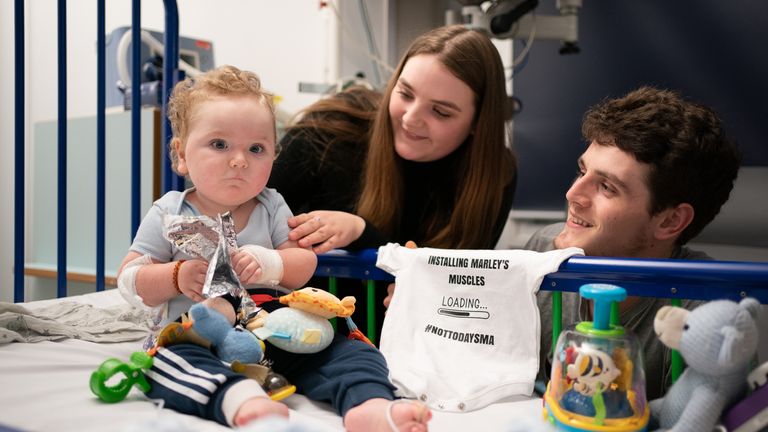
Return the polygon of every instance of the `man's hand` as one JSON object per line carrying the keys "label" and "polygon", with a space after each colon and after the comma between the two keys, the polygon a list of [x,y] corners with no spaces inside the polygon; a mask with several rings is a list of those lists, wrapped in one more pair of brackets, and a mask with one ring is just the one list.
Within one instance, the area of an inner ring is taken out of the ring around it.
{"label": "man's hand", "polygon": [[390,304],[396,287],[395,283],[390,283],[387,288],[387,296],[383,299],[383,304],[385,308],[388,308]]}
{"label": "man's hand", "polygon": [[[388,308],[390,304],[395,290],[396,284],[394,283],[390,283],[387,288],[387,295],[383,301],[384,308]],[[405,243],[405,247],[412,249],[418,248],[415,242],[409,240]]]}

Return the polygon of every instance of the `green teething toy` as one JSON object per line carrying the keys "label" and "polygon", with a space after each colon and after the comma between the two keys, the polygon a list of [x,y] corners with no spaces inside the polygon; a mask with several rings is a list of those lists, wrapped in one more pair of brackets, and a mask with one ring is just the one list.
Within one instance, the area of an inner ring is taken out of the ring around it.
{"label": "green teething toy", "polygon": [[[123,401],[135,383],[141,390],[145,392],[150,390],[150,385],[143,374],[142,369],[148,369],[152,366],[153,358],[143,351],[139,351],[133,353],[130,357],[130,363],[126,363],[114,358],[108,359],[102,363],[98,369],[91,374],[90,381],[90,387],[92,392],[102,400],[106,402],[113,403]],[[120,382],[113,386],[108,386],[107,381],[118,373],[122,373],[125,377]]]}

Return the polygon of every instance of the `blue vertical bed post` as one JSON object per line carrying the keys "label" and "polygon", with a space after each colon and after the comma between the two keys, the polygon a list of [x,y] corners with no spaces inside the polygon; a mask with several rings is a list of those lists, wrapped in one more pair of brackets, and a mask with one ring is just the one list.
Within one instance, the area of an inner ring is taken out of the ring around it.
{"label": "blue vertical bed post", "polygon": [[105,180],[106,146],[105,142],[106,138],[105,125],[106,118],[105,111],[106,102],[105,65],[105,0],[97,0],[97,111],[96,115],[97,127],[97,164],[96,231],[96,291],[103,291],[105,287],[105,194]]}
{"label": "blue vertical bed post", "polygon": [[58,15],[57,19],[58,29],[58,151],[58,164],[57,243],[57,297],[67,297],[67,259],[66,255],[67,245],[67,74],[66,69],[67,65],[66,40],[66,0],[58,0]]}
{"label": "blue vertical bed post", "polygon": [[24,48],[25,42],[24,35],[25,31],[24,24],[24,0],[15,0],[14,7],[14,55],[15,63],[14,116],[15,162],[14,173],[15,177],[14,186],[14,302],[23,302],[25,297],[24,288],[24,237],[25,229],[24,216],[25,196],[24,192],[25,178],[25,148],[24,144],[25,138],[24,122],[25,104],[25,61]]}
{"label": "blue vertical bed post", "polygon": [[132,0],[132,31],[131,56],[131,161],[131,242],[135,236],[141,219],[140,208],[141,172],[141,78],[140,70],[141,48],[141,0]]}
{"label": "blue vertical bed post", "polygon": [[165,12],[164,50],[163,73],[163,96],[161,119],[162,117],[162,146],[163,176],[162,189],[163,193],[173,190],[182,190],[184,186],[184,179],[172,171],[169,153],[169,148],[172,132],[167,116],[167,106],[172,89],[181,78],[178,68],[179,48],[179,27],[178,8],[175,0],[164,0]]}

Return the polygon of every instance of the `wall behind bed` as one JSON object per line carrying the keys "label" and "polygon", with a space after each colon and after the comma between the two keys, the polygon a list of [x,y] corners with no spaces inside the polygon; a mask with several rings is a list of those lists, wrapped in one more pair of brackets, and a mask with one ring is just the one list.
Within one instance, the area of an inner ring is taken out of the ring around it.
{"label": "wall behind bed", "polygon": [[[230,0],[217,4],[195,0],[178,0],[180,35],[213,41],[215,65],[233,64],[260,74],[267,88],[283,97],[282,107],[290,114],[318,99],[318,94],[298,93],[298,82],[327,82],[336,80],[338,64],[335,48],[337,41],[335,18],[330,10],[319,10],[318,0]],[[14,153],[14,1],[1,1],[0,6],[0,301],[13,301],[13,253],[14,231],[13,221]],[[26,1],[25,18],[26,48],[26,171],[29,179],[32,157],[33,127],[36,122],[55,119],[57,115],[56,50],[56,25],[57,4],[55,0]],[[68,2],[67,37],[68,117],[95,116],[96,107],[96,1],[91,1]],[[127,0],[108,0],[106,4],[106,29],[108,34],[113,28],[131,25],[131,2]],[[142,28],[160,31],[164,30],[164,10],[162,0],[143,0],[142,5]],[[28,299],[36,281],[27,278]],[[27,180],[27,204],[29,206],[31,186]],[[27,240],[32,228],[26,223]]]}

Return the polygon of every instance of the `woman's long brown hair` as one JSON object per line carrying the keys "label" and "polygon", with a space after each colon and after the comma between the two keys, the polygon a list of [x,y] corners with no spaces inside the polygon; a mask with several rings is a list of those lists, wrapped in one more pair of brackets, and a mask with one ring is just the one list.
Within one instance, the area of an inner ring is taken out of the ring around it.
{"label": "woman's long brown hair", "polygon": [[402,160],[395,154],[394,135],[388,108],[392,92],[407,61],[415,55],[434,55],[447,69],[471,88],[476,96],[476,113],[471,134],[463,145],[468,147],[456,173],[458,177],[455,203],[448,225],[424,221],[424,226],[429,227],[422,246],[445,248],[487,248],[492,240],[494,226],[501,208],[505,186],[515,177],[516,159],[513,153],[507,146],[507,131],[505,122],[506,92],[503,66],[497,50],[485,35],[460,25],[437,28],[416,39],[400,62],[386,89],[373,126],[365,169],[365,177],[360,197],[357,204],[357,212],[390,238],[398,231],[402,212],[404,191]]}

